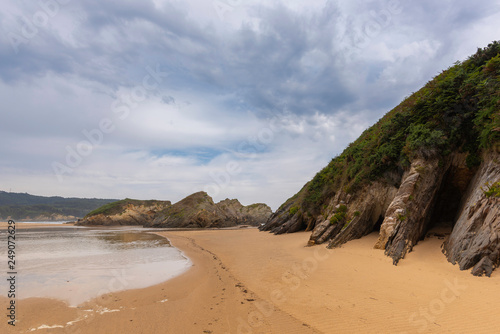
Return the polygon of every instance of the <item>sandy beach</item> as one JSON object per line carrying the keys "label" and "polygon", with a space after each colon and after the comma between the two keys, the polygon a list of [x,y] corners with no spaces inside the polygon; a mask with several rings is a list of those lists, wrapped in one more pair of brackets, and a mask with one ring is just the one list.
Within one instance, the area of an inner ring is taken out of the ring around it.
{"label": "sandy beach", "polygon": [[[191,259],[194,266],[184,274],[166,282],[149,288],[107,294],[74,308],[67,307],[63,302],[46,299],[34,299],[18,300],[16,305],[17,325],[8,327],[5,315],[0,326],[1,333],[223,333],[494,333],[498,332],[497,317],[499,311],[500,277],[496,271],[491,278],[474,277],[467,271],[463,272],[446,261],[440,250],[441,240],[435,237],[424,240],[397,267],[380,251],[372,248],[377,238],[375,234],[353,241],[338,249],[328,250],[323,246],[304,247],[309,237],[309,232],[277,236],[251,229],[160,232]],[[0,302],[3,311],[7,306],[7,299],[3,293]]]}

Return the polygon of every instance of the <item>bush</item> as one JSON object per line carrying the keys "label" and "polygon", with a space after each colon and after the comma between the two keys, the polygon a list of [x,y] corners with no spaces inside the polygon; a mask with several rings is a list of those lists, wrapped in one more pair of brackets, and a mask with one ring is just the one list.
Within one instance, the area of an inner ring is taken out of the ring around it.
{"label": "bush", "polygon": [[484,191],[484,194],[488,197],[495,197],[500,198],[500,181],[498,181],[491,185],[487,184],[488,190]]}
{"label": "bush", "polygon": [[345,205],[340,205],[336,210],[334,215],[330,220],[330,224],[336,224],[342,222],[346,217],[347,210],[347,206]]}
{"label": "bush", "polygon": [[429,157],[433,156],[438,152],[440,147],[447,141],[443,132],[439,130],[433,130],[429,128],[423,124],[418,124],[416,125],[411,125],[409,128],[409,135],[406,142],[407,148],[410,155],[420,155],[424,157]]}
{"label": "bush", "polygon": [[346,213],[344,212],[338,212],[334,214],[330,220],[330,224],[336,224],[341,222],[345,219],[346,215]]}
{"label": "bush", "polygon": [[354,193],[364,185],[374,181],[383,180],[384,175],[389,172],[407,169],[414,158],[420,156],[427,158],[446,155],[456,151],[468,153],[467,164],[470,168],[478,165],[482,150],[494,147],[500,142],[500,43],[494,42],[462,62],[458,62],[429,81],[423,88],[407,97],[397,106],[371,127],[363,132],[360,137],[335,158],[304,187],[302,208],[314,214],[319,214],[322,206],[337,192],[342,191]]}
{"label": "bush", "polygon": [[289,211],[289,214],[292,216],[296,214],[299,210],[300,209],[296,206],[292,207],[291,207]]}

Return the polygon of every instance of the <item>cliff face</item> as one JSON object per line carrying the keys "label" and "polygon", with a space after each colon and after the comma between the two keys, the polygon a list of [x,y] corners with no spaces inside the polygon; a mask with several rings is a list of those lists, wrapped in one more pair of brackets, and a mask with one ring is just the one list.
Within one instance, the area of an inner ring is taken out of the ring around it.
{"label": "cliff face", "polygon": [[403,258],[424,235],[427,230],[432,210],[435,203],[437,193],[439,189],[444,176],[443,169],[439,167],[439,161],[434,159],[429,161],[418,159],[413,162],[409,172],[404,176],[403,181],[389,207],[385,213],[385,217],[380,230],[380,236],[374,248],[385,249],[385,254],[393,258],[394,263],[397,264],[399,260]]}
{"label": "cliff face", "polygon": [[314,222],[308,246],[316,245],[328,242],[328,248],[338,247],[347,242],[379,230],[379,238],[373,248],[384,250],[396,265],[424,237],[431,227],[437,224],[453,222],[453,228],[449,237],[443,245],[443,251],[452,264],[458,263],[461,270],[473,268],[473,275],[489,275],[500,263],[500,196],[492,190],[495,185],[500,189],[500,153],[490,152],[483,157],[483,162],[475,173],[466,167],[464,155],[453,155],[443,167],[437,159],[426,160],[418,159],[412,163],[410,170],[403,174],[400,187],[375,182],[352,195],[341,191],[334,196],[322,214],[314,217],[292,209],[296,203],[292,200],[273,215],[261,229],[279,234],[290,233],[305,229],[310,221]]}
{"label": "cliff face", "polygon": [[76,222],[76,225],[83,226],[95,226],[99,225],[103,226],[130,225],[144,225],[153,220],[156,216],[158,212],[171,205],[171,201],[157,201],[153,200],[149,201],[144,201],[125,199],[125,200],[114,202],[97,209]]}
{"label": "cliff face", "polygon": [[480,276],[484,274],[490,276],[492,272],[500,263],[500,199],[497,192],[489,191],[496,183],[499,188],[500,172],[500,154],[490,154],[485,160],[472,182],[459,213],[456,223],[450,236],[443,246],[443,250],[449,261],[460,266],[462,270],[473,268],[472,273]]}
{"label": "cliff face", "polygon": [[371,185],[363,189],[354,196],[339,192],[331,201],[325,212],[329,212],[325,216],[321,217],[323,221],[315,227],[309,241],[309,245],[321,244],[329,240],[328,247],[331,248],[337,247],[350,240],[359,238],[370,233],[376,228],[388,207],[397,190],[393,185],[376,182]]}
{"label": "cliff face", "polygon": [[144,225],[148,227],[183,228],[213,228],[230,227],[240,225],[249,225],[258,226],[267,220],[273,211],[265,204],[255,204],[247,206],[241,205],[238,200],[234,200],[227,199],[216,204],[208,194],[204,192],[199,192],[186,197],[186,198],[163,210],[151,221]]}
{"label": "cliff face", "polygon": [[335,158],[295,195],[283,204],[260,229],[278,234],[303,230],[312,231],[308,245],[326,244],[331,248],[376,231],[379,237],[374,247],[385,251],[395,265],[433,228],[440,225],[449,226],[450,235],[443,248],[448,260],[459,265],[461,269],[473,268],[473,275],[489,274],[500,262],[500,164],[500,43],[494,42],[465,61],[455,65],[442,73],[387,114],[376,124],[367,130],[339,156]]}

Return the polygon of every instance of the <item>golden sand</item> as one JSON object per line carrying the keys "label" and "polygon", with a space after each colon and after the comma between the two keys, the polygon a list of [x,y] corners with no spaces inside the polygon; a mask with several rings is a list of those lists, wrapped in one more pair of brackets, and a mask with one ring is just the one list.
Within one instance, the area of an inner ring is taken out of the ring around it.
{"label": "golden sand", "polygon": [[[160,232],[194,261],[194,266],[184,274],[167,282],[148,288],[108,294],[71,309],[61,302],[44,299],[30,299],[18,301],[16,328],[8,327],[5,315],[0,326],[0,333],[68,333],[332,333],[498,333],[497,319],[500,309],[500,276],[495,272],[491,278],[477,278],[448,263],[440,250],[441,240],[433,238],[421,242],[397,267],[380,251],[372,248],[377,238],[376,233],[352,242],[339,249],[327,250],[324,246],[304,247],[309,237],[309,232],[277,236],[252,229]],[[1,308],[5,310],[7,300],[4,296],[0,301]]]}

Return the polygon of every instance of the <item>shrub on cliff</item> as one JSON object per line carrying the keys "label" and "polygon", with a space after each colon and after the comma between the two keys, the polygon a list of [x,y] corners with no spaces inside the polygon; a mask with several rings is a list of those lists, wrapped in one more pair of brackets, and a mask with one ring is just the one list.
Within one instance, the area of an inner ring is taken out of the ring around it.
{"label": "shrub on cliff", "polygon": [[317,214],[326,200],[339,191],[354,192],[363,185],[375,180],[391,182],[390,173],[401,173],[415,157],[445,156],[457,150],[468,154],[467,165],[471,168],[480,164],[480,150],[488,149],[500,141],[500,43],[494,42],[462,62],[458,62],[438,75],[417,92],[408,97],[346,148],[341,155],[336,157],[301,190],[301,195],[295,198],[295,203],[302,207],[303,212],[311,212]]}

